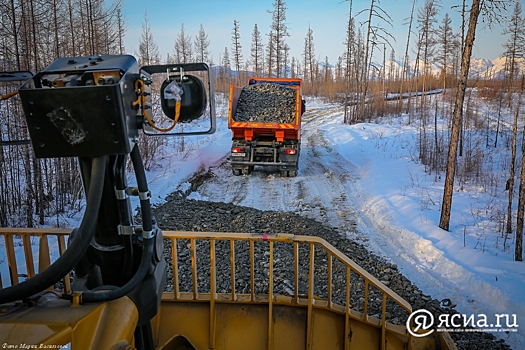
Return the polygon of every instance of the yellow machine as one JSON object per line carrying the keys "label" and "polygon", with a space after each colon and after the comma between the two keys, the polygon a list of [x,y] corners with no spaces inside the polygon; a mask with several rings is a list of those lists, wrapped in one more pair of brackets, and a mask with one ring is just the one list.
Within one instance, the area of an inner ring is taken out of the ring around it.
{"label": "yellow machine", "polygon": [[[137,145],[138,130],[154,136],[212,133],[215,129],[212,71],[204,64],[148,66],[138,69],[135,59],[130,56],[60,58],[46,69],[24,81],[19,92],[36,157],[77,157],[86,195],[86,210],[80,227],[73,230],[0,228],[10,283],[0,290],[0,344],[3,348],[94,349],[456,349],[447,333],[435,333],[427,337],[413,337],[405,325],[392,324],[386,318],[390,309],[404,310],[407,316],[413,311],[408,303],[323,239],[289,234],[263,235],[245,233],[161,232],[152,218],[145,172]],[[285,248],[292,254],[294,263],[286,274],[288,288],[285,294],[275,292],[275,286],[285,278],[276,272],[276,251]],[[136,171],[137,187],[128,187],[124,173],[128,154]],[[141,206],[142,225],[134,224],[129,196],[138,196]],[[154,109],[155,97],[150,90],[159,86],[160,107],[167,118],[164,125]],[[241,254],[249,254],[250,266],[241,266],[235,258]],[[217,273],[228,274],[229,285],[217,286]],[[364,298],[355,301],[352,297],[357,284],[364,290]],[[255,249],[264,251],[265,262],[255,259]],[[264,266],[264,277],[255,273],[255,264]],[[204,120],[208,128],[190,126],[197,120]],[[299,259],[308,261],[308,271],[300,269]],[[326,280],[317,279],[317,271],[326,271]],[[27,275],[21,278],[19,268],[22,264]],[[16,73],[5,74],[12,80],[19,78]],[[177,128],[180,123],[187,123],[183,131]],[[51,253],[59,256],[52,264]]]}

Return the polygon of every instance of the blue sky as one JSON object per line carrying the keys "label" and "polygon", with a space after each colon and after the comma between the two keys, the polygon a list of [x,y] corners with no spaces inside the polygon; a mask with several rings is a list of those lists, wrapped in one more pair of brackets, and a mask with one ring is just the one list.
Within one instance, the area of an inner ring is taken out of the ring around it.
{"label": "blue sky", "polygon": [[[235,19],[239,22],[243,57],[245,61],[250,55],[252,31],[256,23],[263,36],[263,43],[267,42],[266,34],[270,31],[271,15],[268,11],[273,9],[273,0],[239,0],[221,1],[199,0],[187,1],[151,0],[147,2],[136,0],[123,0],[123,7],[127,21],[127,31],[125,39],[126,50],[132,54],[137,52],[146,10],[154,39],[164,60],[167,54],[172,54],[175,40],[183,22],[187,34],[196,37],[201,24],[208,35],[213,63],[217,63],[226,46],[230,52],[232,46],[231,33]],[[287,20],[290,36],[286,41],[291,48],[291,55],[300,59],[308,26],[312,27],[316,55],[321,62],[327,55],[331,64],[335,63],[344,50],[343,44],[349,11],[349,3],[338,0],[286,0],[287,12]],[[388,29],[396,39],[392,44],[396,52],[396,59],[400,59],[405,50],[408,26],[403,24],[410,14],[412,0],[382,0],[379,5],[393,18],[393,28],[383,22],[382,26]],[[507,40],[502,34],[502,26],[489,28],[479,21],[476,42],[473,53],[473,57],[495,59],[503,53],[502,43]],[[461,4],[460,0],[442,0],[441,16],[448,12],[452,19],[453,28],[460,28],[460,16],[451,6]],[[354,14],[370,5],[370,0],[354,0]],[[366,20],[364,13],[357,18],[358,22]],[[382,52],[377,52],[377,60],[382,60]],[[417,7],[422,4],[424,0],[419,0]],[[387,60],[391,50],[387,49]]]}

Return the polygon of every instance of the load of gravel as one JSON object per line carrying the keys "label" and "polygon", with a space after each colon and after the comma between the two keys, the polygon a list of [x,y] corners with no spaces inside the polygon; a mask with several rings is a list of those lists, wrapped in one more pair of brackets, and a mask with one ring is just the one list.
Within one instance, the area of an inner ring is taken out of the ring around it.
{"label": "load of gravel", "polygon": [[295,118],[296,94],[295,89],[276,84],[257,84],[244,87],[241,92],[239,98],[235,115],[233,116],[233,120],[237,122],[261,122],[284,123],[293,123]]}
{"label": "load of gravel", "polygon": [[[265,211],[230,204],[187,199],[187,193],[177,192],[168,197],[166,203],[154,209],[154,214],[160,227],[165,230],[233,232],[265,233],[269,234],[286,233],[297,235],[317,236],[323,238],[411,304],[414,311],[423,308],[432,312],[436,318],[442,313],[453,314],[458,313],[449,299],[440,301],[425,294],[399,271],[398,267],[382,258],[367,251],[364,246],[347,238],[335,228],[327,226],[319,222],[292,213]],[[293,290],[293,247],[287,243],[276,243],[274,249],[274,293],[291,295]],[[489,333],[464,332],[466,333],[450,333],[459,349],[509,349],[509,346]],[[250,293],[249,260],[249,249],[246,242],[237,242],[234,247],[236,266],[235,289],[237,293]],[[216,245],[217,288],[219,293],[231,293],[230,260],[230,243],[218,241]],[[268,294],[268,251],[266,242],[257,242],[255,248],[256,274],[255,293]],[[191,265],[191,256],[188,246],[188,241],[178,240],[178,260],[180,291],[191,291],[192,286]],[[199,292],[209,291],[209,242],[200,240],[197,244],[198,288]],[[326,298],[327,269],[321,267],[326,255],[316,253],[315,260],[316,267],[315,276],[315,295]],[[363,280],[355,274],[352,278],[351,303],[362,312],[364,297]],[[303,274],[299,279],[299,293],[306,296],[309,263],[308,250],[300,251],[299,265]],[[392,303],[387,306],[387,321],[398,324],[405,324],[408,315],[404,309]],[[369,293],[369,314],[378,317],[381,311],[381,292],[371,287]],[[168,279],[166,291],[173,291],[173,277],[170,240],[166,240],[165,256],[168,261]],[[339,281],[335,278],[332,296],[335,302],[345,305],[345,290],[343,281]],[[344,272],[344,267],[334,264],[334,277],[340,269]]]}

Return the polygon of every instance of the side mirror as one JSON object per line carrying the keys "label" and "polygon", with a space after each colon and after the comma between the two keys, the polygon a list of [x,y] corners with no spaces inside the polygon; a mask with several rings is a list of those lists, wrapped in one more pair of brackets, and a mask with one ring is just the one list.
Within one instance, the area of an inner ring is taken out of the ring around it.
{"label": "side mirror", "polygon": [[[143,130],[146,135],[154,136],[163,135],[169,136],[209,134],[214,132],[216,127],[213,79],[213,73],[205,63],[192,63],[190,64],[181,64],[146,66],[141,68],[140,73],[141,79],[146,80],[151,86],[152,93],[148,101],[150,105],[146,112],[152,115],[145,119],[143,125]],[[159,127],[169,125],[165,128]]]}
{"label": "side mirror", "polygon": [[168,91],[174,82],[182,90],[180,96],[181,98],[180,115],[178,119],[179,122],[187,122],[192,121],[202,116],[206,108],[207,102],[206,90],[203,82],[197,77],[190,75],[186,75],[182,78],[173,78],[164,80],[161,86],[160,93],[162,110],[165,115],[172,120],[174,120],[176,116],[176,100],[173,98],[165,98],[171,94]]}

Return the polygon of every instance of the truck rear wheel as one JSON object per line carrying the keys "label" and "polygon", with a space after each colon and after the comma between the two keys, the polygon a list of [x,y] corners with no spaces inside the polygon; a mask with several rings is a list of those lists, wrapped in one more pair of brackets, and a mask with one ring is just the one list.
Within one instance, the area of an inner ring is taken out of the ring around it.
{"label": "truck rear wheel", "polygon": [[233,175],[236,176],[240,176],[241,174],[241,169],[237,168],[232,168]]}

